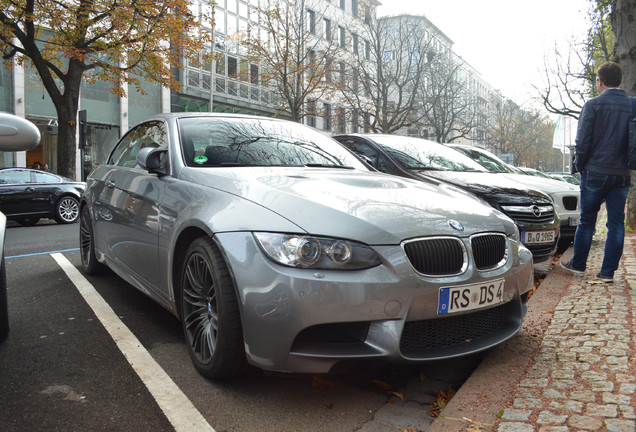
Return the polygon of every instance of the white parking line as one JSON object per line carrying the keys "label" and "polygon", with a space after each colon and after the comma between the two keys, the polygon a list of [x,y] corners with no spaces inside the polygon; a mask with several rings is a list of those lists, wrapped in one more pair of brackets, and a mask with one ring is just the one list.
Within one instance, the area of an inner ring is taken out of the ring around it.
{"label": "white parking line", "polygon": [[128,361],[152,395],[170,422],[177,432],[184,432],[201,431],[214,432],[214,430],[186,396],[145,349],[141,343],[116,315],[112,309],[94,288],[72,264],[61,253],[55,253],[51,255],[73,283],[117,345]]}

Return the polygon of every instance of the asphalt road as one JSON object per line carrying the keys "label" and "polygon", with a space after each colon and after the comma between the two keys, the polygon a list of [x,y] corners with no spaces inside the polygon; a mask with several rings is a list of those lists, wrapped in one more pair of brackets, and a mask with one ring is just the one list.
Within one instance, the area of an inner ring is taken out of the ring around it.
{"label": "asphalt road", "polygon": [[[377,380],[389,383],[395,392],[421,373],[439,382],[439,391],[450,385],[457,387],[472,371],[474,364],[463,362],[430,363],[424,367],[358,365],[348,372],[325,376],[293,375],[269,375],[251,368],[240,378],[226,382],[212,382],[200,376],[191,365],[178,320],[112,273],[88,278],[85,287],[67,275],[61,266],[67,260],[72,270],[80,265],[77,244],[79,226],[41,222],[30,228],[12,224],[7,230],[5,252],[7,266],[10,330],[9,338],[0,346],[0,430],[5,431],[131,431],[213,430],[218,431],[355,431],[373,419],[375,413],[395,397],[372,381]],[[94,289],[96,294],[89,298],[89,303],[102,298],[113,312],[114,323],[105,324],[87,302],[84,291]],[[107,330],[109,324],[117,331],[129,329],[133,339],[117,343]],[[137,354],[148,357],[153,366],[137,358]]]}

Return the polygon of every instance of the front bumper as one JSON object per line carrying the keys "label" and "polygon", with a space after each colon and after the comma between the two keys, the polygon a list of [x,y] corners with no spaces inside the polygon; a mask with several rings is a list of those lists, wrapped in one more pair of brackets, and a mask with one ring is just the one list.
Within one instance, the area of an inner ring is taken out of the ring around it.
{"label": "front bumper", "polygon": [[[523,300],[533,284],[532,253],[512,240],[509,245],[510,255],[505,265],[495,270],[479,272],[470,262],[466,271],[457,276],[432,278],[419,275],[413,270],[400,246],[373,246],[383,263],[371,269],[356,271],[332,271],[290,268],[278,265],[264,256],[249,232],[217,233],[216,240],[223,251],[234,278],[241,311],[246,355],[250,363],[265,370],[304,373],[326,373],[340,361],[360,359],[385,359],[398,362],[420,362],[464,355],[483,350],[502,342],[518,332],[525,312]],[[440,288],[482,283],[505,278],[504,302],[496,306],[443,316],[437,314]]]}

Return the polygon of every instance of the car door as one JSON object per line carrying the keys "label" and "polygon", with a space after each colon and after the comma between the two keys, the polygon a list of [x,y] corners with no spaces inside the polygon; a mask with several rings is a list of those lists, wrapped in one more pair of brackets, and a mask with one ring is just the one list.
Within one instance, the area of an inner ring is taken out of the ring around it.
{"label": "car door", "polygon": [[34,182],[33,187],[35,191],[38,209],[53,215],[55,214],[55,208],[60,192],[61,179],[55,175],[43,171],[39,172],[33,172]]}
{"label": "car door", "polygon": [[98,194],[95,198],[95,210],[98,215],[95,225],[95,233],[106,243],[106,247],[117,266],[121,266],[137,278],[157,289],[165,269],[158,269],[158,235],[160,227],[161,200],[164,194],[166,180],[155,174],[151,174],[137,165],[136,156],[141,149],[149,146],[167,148],[166,130],[163,123],[155,121],[141,124],[129,132],[118,144],[111,155],[108,164],[113,166],[103,178],[104,185],[96,190]]}
{"label": "car door", "polygon": [[25,169],[9,169],[0,171],[0,211],[9,217],[15,216],[37,214],[43,212],[42,207],[37,198],[37,192],[32,177],[31,170]]}

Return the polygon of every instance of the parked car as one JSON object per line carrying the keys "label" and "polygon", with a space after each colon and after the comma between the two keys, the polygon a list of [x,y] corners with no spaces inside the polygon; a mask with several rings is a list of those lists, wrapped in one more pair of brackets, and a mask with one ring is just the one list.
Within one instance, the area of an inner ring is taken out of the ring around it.
{"label": "parked car", "polygon": [[550,175],[536,169],[528,167],[521,167],[517,166],[513,168],[515,168],[519,174],[530,176],[538,177],[546,179],[551,179],[552,177]]}
{"label": "parked car", "polygon": [[492,153],[477,147],[464,145],[448,144],[452,148],[465,154],[486,168],[490,171],[500,173],[517,182],[522,182],[547,194],[552,198],[557,213],[561,222],[560,232],[561,236],[559,242],[558,251],[564,250],[573,242],[576,229],[580,216],[580,188],[576,186],[552,178],[540,176],[520,174],[512,167]]}
{"label": "parked car", "polygon": [[25,226],[35,225],[42,218],[53,218],[57,223],[64,224],[77,222],[79,215],[79,198],[85,187],[85,183],[76,181],[44,171],[25,168],[6,168],[0,170],[0,209],[9,220],[13,220]]}
{"label": "parked car", "polygon": [[118,143],[106,161],[90,174],[81,200],[80,247],[82,270],[89,275],[98,273],[104,265],[180,318],[191,359],[199,373],[213,379],[229,378],[239,373],[245,362],[269,371],[324,373],[342,361],[381,359],[397,362],[417,362],[458,356],[487,349],[511,337],[519,330],[533,279],[532,255],[520,242],[518,229],[510,219],[459,190],[436,182],[417,182],[370,171],[350,152],[325,134],[297,123],[251,116],[181,113],[159,115],[134,127]]}
{"label": "parked car", "polygon": [[[39,131],[35,125],[27,120],[11,114],[5,113],[0,113],[0,151],[22,151],[29,150],[37,146],[40,141],[40,135]],[[9,325],[8,304],[6,281],[6,271],[4,251],[4,244],[6,228],[6,218],[4,214],[0,212],[0,342],[4,341],[7,337],[10,329]]]}
{"label": "parked car", "polygon": [[550,172],[546,174],[548,174],[552,177],[558,180],[564,181],[574,185],[580,185],[580,178],[576,176],[569,173],[561,172]]}
{"label": "parked car", "polygon": [[348,134],[334,137],[357,154],[361,155],[380,171],[414,179],[434,179],[455,185],[479,197],[490,205],[513,219],[521,232],[521,240],[527,248],[532,251],[535,263],[550,259],[555,251],[559,237],[560,222],[554,210],[551,198],[540,191],[513,181],[503,183],[497,174],[489,172],[483,167],[468,157],[442,144],[417,138],[380,134]]}

